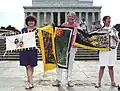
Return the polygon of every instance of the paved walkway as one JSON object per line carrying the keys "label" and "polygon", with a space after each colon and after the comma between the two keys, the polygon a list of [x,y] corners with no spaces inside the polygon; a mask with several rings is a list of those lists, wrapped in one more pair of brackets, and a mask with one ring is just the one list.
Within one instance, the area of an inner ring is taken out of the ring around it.
{"label": "paved walkway", "polygon": [[[75,86],[71,88],[69,87],[65,87],[64,85],[61,87],[54,87],[52,86],[52,82],[55,80],[56,76],[56,71],[54,70],[48,72],[44,74],[43,70],[43,66],[42,62],[39,61],[39,65],[35,68],[34,79],[34,85],[35,87],[31,90],[28,91],[118,91],[117,88],[111,88],[110,85],[110,81],[108,71],[108,70],[106,67],[102,82],[102,87],[99,89],[95,88],[94,86],[97,80],[98,67],[99,63],[98,61],[78,61],[74,63],[73,76],[73,81],[75,84]],[[19,66],[19,62],[17,61],[0,61],[0,91],[26,91],[24,86],[27,79],[25,69],[24,67]],[[116,64],[115,69],[114,67],[115,73],[115,80],[117,84],[120,84],[120,61],[117,61]]]}

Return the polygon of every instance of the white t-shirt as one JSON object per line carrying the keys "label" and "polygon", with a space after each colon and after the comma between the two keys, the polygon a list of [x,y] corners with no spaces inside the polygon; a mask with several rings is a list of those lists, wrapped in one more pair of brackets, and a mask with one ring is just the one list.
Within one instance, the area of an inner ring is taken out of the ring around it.
{"label": "white t-shirt", "polygon": [[[99,61],[100,61],[100,66],[114,66],[115,65],[115,62],[117,60],[117,47],[115,49],[111,49],[110,51],[99,51]],[[106,30],[110,31],[110,34],[112,36],[114,35],[114,36],[118,36],[118,32],[117,31],[113,31],[113,28],[110,27],[104,27],[104,29],[106,29]],[[118,43],[117,43],[117,46],[118,46]],[[113,43],[113,44],[115,44]],[[112,40],[112,39],[111,39]],[[112,42],[113,42],[113,41]],[[115,42],[115,41],[114,41]]]}

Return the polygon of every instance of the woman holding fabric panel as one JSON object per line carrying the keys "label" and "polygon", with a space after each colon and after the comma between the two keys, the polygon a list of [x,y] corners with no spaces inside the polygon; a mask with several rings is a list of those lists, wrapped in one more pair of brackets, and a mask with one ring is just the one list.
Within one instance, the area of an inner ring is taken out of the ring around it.
{"label": "woman holding fabric panel", "polygon": [[[33,77],[34,67],[37,66],[37,50],[36,49],[32,49],[30,50],[24,50],[20,52],[20,64],[21,66],[25,66],[26,68],[27,78],[28,76],[27,84],[25,88],[25,89],[29,89],[33,88]],[[35,30],[36,30],[36,25],[37,21],[36,21],[35,17],[31,16],[28,16],[25,20],[25,22],[27,26],[26,28],[23,28],[21,32],[24,33],[31,32]]]}
{"label": "woman holding fabric panel", "polygon": [[[77,49],[74,45],[73,47],[73,43],[71,47],[69,60],[68,69],[67,68],[68,72],[67,74],[68,78],[67,81],[68,79],[68,86],[73,87],[74,85],[71,80],[73,80],[71,78],[73,66],[74,58],[75,58],[75,54],[77,50]],[[67,21],[60,26],[67,27],[76,28],[80,27],[78,23],[76,23],[76,13],[72,11],[70,12],[68,12],[67,19]],[[62,78],[62,74],[63,70],[61,68],[57,67],[57,79],[56,80],[53,84],[53,86],[59,86],[61,82]],[[74,31],[72,36],[72,40],[73,42],[76,37],[77,33],[77,31]]]}

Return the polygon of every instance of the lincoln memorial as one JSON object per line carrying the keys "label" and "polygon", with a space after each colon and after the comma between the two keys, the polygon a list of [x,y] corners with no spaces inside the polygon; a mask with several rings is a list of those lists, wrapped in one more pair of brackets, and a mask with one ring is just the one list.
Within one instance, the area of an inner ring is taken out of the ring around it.
{"label": "lincoln memorial", "polygon": [[66,21],[67,17],[67,13],[70,11],[72,11],[76,12],[77,16],[77,22],[80,23],[81,23],[82,19],[85,19],[86,21],[86,25],[87,23],[88,27],[90,27],[92,22],[95,21],[100,20],[101,16],[100,18],[101,10],[101,6],[93,6],[93,0],[32,0],[32,6],[25,6],[24,9],[25,17],[29,15],[30,14],[34,15],[37,19],[37,25],[39,26],[43,26],[45,24],[49,24],[54,23],[55,25],[59,25]]}

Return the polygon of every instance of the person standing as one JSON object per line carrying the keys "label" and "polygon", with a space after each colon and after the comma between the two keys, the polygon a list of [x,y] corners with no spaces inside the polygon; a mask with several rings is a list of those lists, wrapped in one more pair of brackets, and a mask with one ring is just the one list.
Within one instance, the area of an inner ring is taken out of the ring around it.
{"label": "person standing", "polygon": [[[72,81],[72,77],[71,79],[72,74],[73,64],[75,56],[75,54],[77,50],[77,48],[72,44],[70,52],[69,62],[68,67],[67,71],[68,69],[67,74],[68,79],[67,77],[68,82],[68,86],[73,87],[74,85]],[[79,28],[80,27],[78,23],[76,23],[76,13],[72,11],[70,11],[69,13],[68,11],[67,20],[67,21],[60,26],[66,27],[77,28]],[[57,78],[55,82],[54,81],[53,86],[60,86],[60,85],[62,78],[62,74],[63,70],[61,68],[57,67],[56,71],[57,69]],[[74,31],[72,37],[73,42],[76,36],[77,32],[77,31]]]}
{"label": "person standing", "polygon": [[[25,89],[30,89],[34,87],[33,84],[33,79],[34,67],[37,66],[37,49],[32,49],[30,50],[25,50],[20,52],[20,66],[25,66],[26,67],[27,79],[28,79],[27,82]],[[36,30],[36,24],[37,22],[35,17],[33,16],[28,16],[25,20],[25,22],[27,26],[26,28],[23,28],[21,32],[24,33],[31,32]]]}
{"label": "person standing", "polygon": [[[113,68],[115,64],[115,62],[117,59],[117,47],[118,43],[117,45],[118,41],[118,38],[119,40],[117,31],[115,32],[117,33],[115,33],[110,25],[111,21],[111,17],[109,16],[105,16],[104,15],[103,20],[104,25],[102,30],[104,30],[102,31],[106,30],[111,33],[108,35],[111,37],[110,40],[111,42],[112,40],[116,41],[116,46],[110,46],[111,48],[111,50],[109,51],[99,51],[99,58],[100,66],[98,78],[98,82],[96,86],[94,87],[98,88],[101,87],[101,82],[104,72],[105,66],[107,66],[109,70],[109,73],[111,81],[111,85],[112,87],[116,87],[116,84],[114,78],[114,72]],[[113,44],[115,45],[115,43]]]}
{"label": "person standing", "polygon": [[88,33],[87,26],[85,20],[86,19],[82,19],[82,21],[80,25],[81,29],[86,33]]}

